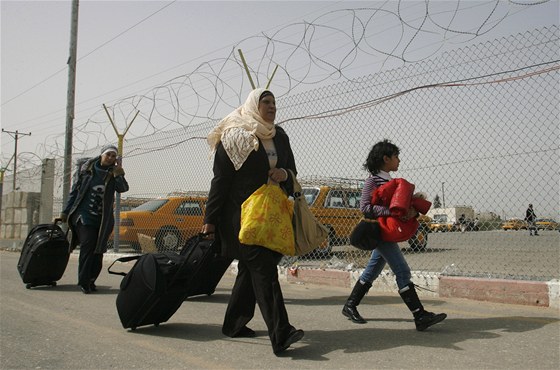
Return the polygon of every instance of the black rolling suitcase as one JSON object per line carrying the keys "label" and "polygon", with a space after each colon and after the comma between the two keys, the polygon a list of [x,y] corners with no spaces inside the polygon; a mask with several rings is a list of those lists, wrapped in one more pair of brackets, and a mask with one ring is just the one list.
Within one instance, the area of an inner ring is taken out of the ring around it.
{"label": "black rolling suitcase", "polygon": [[212,295],[215,291],[217,285],[232,262],[231,258],[222,257],[221,254],[219,243],[214,240],[204,239],[203,233],[188,239],[180,253],[183,255],[192,255],[191,259],[199,259],[199,270],[196,277],[188,282],[186,298],[199,295]]}
{"label": "black rolling suitcase", "polygon": [[32,228],[25,240],[18,263],[17,268],[23,281],[28,289],[35,286],[48,285],[56,286],[56,282],[62,277],[68,263],[70,252],[66,233],[55,223],[53,224],[41,224]]}
{"label": "black rolling suitcase", "polygon": [[[186,257],[173,252],[146,254],[138,256],[122,257],[114,261],[108,269],[109,273],[113,274],[124,275],[116,301],[117,311],[123,327],[135,330],[138,326],[153,325],[158,326],[161,322],[166,322],[177,310],[181,306],[186,294],[185,286],[189,277],[186,268]],[[125,262],[134,260],[138,260],[128,273],[115,272],[110,269],[116,261]]]}
{"label": "black rolling suitcase", "polygon": [[[213,261],[214,252],[212,243],[198,243],[179,254],[172,252],[145,254],[138,256],[123,257],[114,261],[108,269],[109,274],[124,275],[116,302],[118,314],[124,328],[129,328],[133,330],[140,326],[151,325],[157,326],[161,323],[166,322],[177,310],[185,299],[191,292],[189,288],[192,284],[197,287],[201,286],[199,281],[205,279],[208,275],[206,266]],[[110,269],[116,262],[128,262],[127,261],[138,260],[128,273],[115,272]]]}

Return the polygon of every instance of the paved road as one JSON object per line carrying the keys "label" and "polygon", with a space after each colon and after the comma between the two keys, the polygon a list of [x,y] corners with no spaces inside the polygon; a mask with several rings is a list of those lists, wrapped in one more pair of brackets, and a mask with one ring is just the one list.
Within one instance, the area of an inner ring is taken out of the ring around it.
{"label": "paved road", "polygon": [[170,321],[158,327],[142,327],[133,332],[123,329],[116,314],[115,301],[120,278],[103,272],[99,280],[100,292],[85,296],[75,286],[77,265],[76,256],[72,255],[67,271],[57,287],[26,290],[16,271],[18,252],[0,251],[0,369],[35,369],[39,368],[62,369],[239,369],[435,369],[557,369],[560,362],[560,313],[555,309],[485,303],[458,299],[426,299],[425,306],[450,315],[447,320],[425,332],[415,331],[409,314],[397,295],[375,293],[365,298],[360,308],[368,323],[364,325],[352,324],[339,313],[349,289],[283,283],[283,291],[292,323],[306,331],[305,338],[281,357],[273,355],[259,311],[250,326],[257,331],[258,337],[251,339],[228,339],[221,334],[220,327],[234,277],[228,271],[214,295],[188,299]]}
{"label": "paved road", "polygon": [[[412,269],[416,271],[441,272],[448,266],[454,265],[455,274],[462,276],[470,276],[492,278],[510,278],[543,281],[560,278],[560,232],[541,230],[538,237],[531,237],[526,230],[512,231],[494,230],[496,231],[433,233],[429,233],[427,250],[420,252],[415,252],[408,248],[408,243],[400,243],[408,262]],[[354,262],[357,267],[364,267],[369,257],[368,253],[362,252],[351,246],[337,248],[342,253],[336,253],[337,257],[342,259],[349,263]]]}

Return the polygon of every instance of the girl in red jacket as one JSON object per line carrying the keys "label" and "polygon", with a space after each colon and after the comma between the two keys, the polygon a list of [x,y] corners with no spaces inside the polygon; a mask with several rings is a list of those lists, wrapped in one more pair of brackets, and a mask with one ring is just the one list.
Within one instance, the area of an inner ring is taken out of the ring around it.
{"label": "girl in red jacket", "polygon": [[[380,241],[373,251],[370,259],[362,274],[353,289],[342,310],[342,314],[355,323],[366,323],[365,319],[359,314],[357,307],[362,299],[384,268],[387,263],[395,275],[400,296],[413,314],[417,331],[422,331],[435,324],[442,321],[447,317],[445,313],[435,314],[425,310],[420,301],[412,282],[410,269],[399,247],[396,242]],[[387,140],[374,144],[363,167],[371,174],[365,181],[361,197],[360,206],[365,218],[374,219],[385,216],[392,216],[388,206],[372,204],[372,194],[377,188],[391,180],[390,171],[397,171],[400,163],[399,154],[399,148]],[[401,218],[405,222],[419,213],[411,206]]]}

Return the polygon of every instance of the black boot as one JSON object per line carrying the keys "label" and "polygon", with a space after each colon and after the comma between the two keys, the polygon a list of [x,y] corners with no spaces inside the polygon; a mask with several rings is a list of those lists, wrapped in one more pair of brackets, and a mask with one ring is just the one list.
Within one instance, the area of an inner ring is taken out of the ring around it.
{"label": "black boot", "polygon": [[409,284],[400,290],[399,291],[400,296],[413,314],[416,327],[417,331],[423,331],[429,327],[444,320],[447,316],[445,313],[437,314],[424,310],[422,305],[417,294],[413,283],[409,283]]}
{"label": "black boot", "polygon": [[363,324],[367,321],[358,313],[357,307],[367,292],[371,288],[372,284],[358,280],[353,289],[342,310],[342,314],[353,322]]}

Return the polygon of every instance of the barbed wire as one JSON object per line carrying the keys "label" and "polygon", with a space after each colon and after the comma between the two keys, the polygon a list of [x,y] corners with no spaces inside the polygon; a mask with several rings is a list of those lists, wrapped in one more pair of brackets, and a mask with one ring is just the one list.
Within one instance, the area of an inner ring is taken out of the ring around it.
{"label": "barbed wire", "polygon": [[[395,67],[418,62],[432,57],[452,41],[458,44],[469,42],[491,31],[517,10],[514,6],[522,5],[522,9],[544,3],[540,1],[527,3],[490,1],[465,5],[458,0],[444,4],[427,1],[422,3],[388,2],[381,7],[367,7],[329,11],[310,20],[289,24],[271,33],[264,33],[243,39],[228,50],[225,56],[203,62],[192,71],[166,81],[145,92],[130,95],[107,104],[117,123],[128,122],[133,114],[140,110],[138,118],[128,134],[127,141],[180,128],[193,127],[217,120],[242,103],[245,93],[249,88],[236,49],[243,49],[248,58],[249,68],[258,85],[267,80],[274,68],[278,66],[272,89],[278,98],[336,81],[347,81],[360,85],[360,80],[354,78],[355,71],[365,64],[379,64],[379,68]],[[79,153],[115,140],[113,129],[108,123],[103,109],[100,107],[83,122],[77,122],[74,128],[74,152]],[[36,151],[40,157],[59,157],[64,151],[64,133],[46,135],[46,140]],[[477,19],[470,19],[468,25],[462,24],[462,17],[471,17],[474,9],[477,13]],[[386,45],[379,44],[380,39],[392,42]],[[395,37],[382,37],[390,32]]]}

